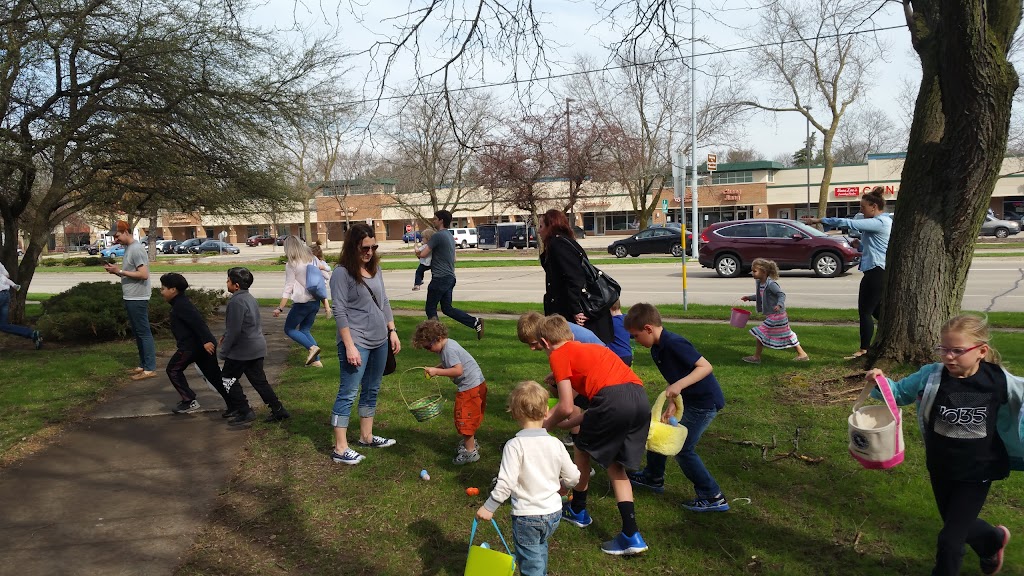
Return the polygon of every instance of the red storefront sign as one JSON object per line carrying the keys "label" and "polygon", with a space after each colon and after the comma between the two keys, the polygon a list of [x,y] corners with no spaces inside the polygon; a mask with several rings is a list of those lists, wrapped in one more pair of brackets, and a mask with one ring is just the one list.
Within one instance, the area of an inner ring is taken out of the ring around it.
{"label": "red storefront sign", "polygon": [[834,187],[834,196],[838,198],[845,197],[856,197],[860,195],[860,188],[855,186],[851,187]]}

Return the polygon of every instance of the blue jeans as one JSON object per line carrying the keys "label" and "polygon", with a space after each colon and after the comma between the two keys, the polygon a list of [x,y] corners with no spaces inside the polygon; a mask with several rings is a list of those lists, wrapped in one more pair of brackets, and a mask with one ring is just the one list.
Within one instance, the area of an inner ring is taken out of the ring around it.
{"label": "blue jeans", "polygon": [[[682,449],[675,458],[685,476],[695,487],[697,499],[709,499],[719,495],[721,491],[719,486],[695,451],[696,445],[705,431],[717,414],[717,409],[700,409],[686,406],[680,424],[687,428],[687,437]],[[645,471],[648,477],[656,479],[664,477],[667,456],[648,451],[647,456],[647,462]]]}
{"label": "blue jeans", "polygon": [[2,332],[31,339],[33,334],[33,330],[27,327],[8,323],[10,296],[10,290],[0,291],[0,332]]}
{"label": "blue jeans", "polygon": [[437,308],[439,303],[443,313],[447,316],[470,328],[475,328],[477,319],[463,311],[453,307],[452,302],[453,291],[456,284],[456,278],[452,276],[439,276],[433,275],[428,287],[425,308],[425,312],[428,319],[437,319]]}
{"label": "blue jeans", "polygon": [[338,354],[341,365],[340,386],[332,412],[331,425],[337,428],[348,428],[352,405],[359,390],[358,414],[360,418],[372,418],[375,414],[377,399],[387,358],[387,347],[390,342],[386,342],[373,350],[356,346],[361,356],[361,364],[357,367],[347,362],[344,342],[338,344]]}
{"label": "blue jeans", "polygon": [[512,528],[516,561],[520,570],[521,576],[546,576],[549,556],[548,541],[557,529],[561,515],[561,510],[547,515],[527,516],[512,516]]}
{"label": "blue jeans", "polygon": [[152,334],[148,314],[148,300],[124,300],[130,326],[135,337],[139,355],[139,366],[148,371],[156,371],[155,344]]}
{"label": "blue jeans", "polygon": [[431,269],[429,265],[425,265],[422,263],[420,263],[415,271],[414,286],[419,286],[423,284],[425,272]]}
{"label": "blue jeans", "polygon": [[[297,303],[293,302],[290,310],[286,318],[284,328],[285,334],[308,350],[313,346],[318,345],[312,336],[310,330],[313,325],[320,308],[320,301],[311,301],[304,303]],[[316,361],[321,360],[317,354]]]}

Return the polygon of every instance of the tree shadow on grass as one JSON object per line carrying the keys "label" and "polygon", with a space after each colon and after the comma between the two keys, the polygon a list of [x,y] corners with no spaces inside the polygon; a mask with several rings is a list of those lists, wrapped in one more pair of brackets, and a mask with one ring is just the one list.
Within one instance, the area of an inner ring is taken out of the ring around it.
{"label": "tree shadow on grass", "polygon": [[468,538],[469,526],[467,526],[465,541],[456,541],[445,538],[443,529],[437,523],[431,520],[422,519],[411,523],[408,527],[409,534],[421,542],[416,551],[423,567],[422,576],[435,576],[443,574],[454,575],[463,573],[465,566],[469,545]]}

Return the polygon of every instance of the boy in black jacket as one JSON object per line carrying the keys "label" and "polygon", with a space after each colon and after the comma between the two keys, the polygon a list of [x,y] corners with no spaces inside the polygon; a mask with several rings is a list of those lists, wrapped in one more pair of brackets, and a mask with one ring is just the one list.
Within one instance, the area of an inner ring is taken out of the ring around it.
{"label": "boy in black jacket", "polygon": [[171,329],[176,341],[177,349],[167,365],[166,372],[172,384],[180,395],[182,399],[172,411],[176,413],[189,413],[200,409],[195,393],[189,385],[184,371],[194,362],[206,379],[214,386],[224,399],[230,412],[231,405],[221,382],[221,372],[216,356],[216,340],[201,314],[185,294],[188,287],[187,280],[179,273],[168,273],[160,277],[161,295],[171,306],[170,319]]}

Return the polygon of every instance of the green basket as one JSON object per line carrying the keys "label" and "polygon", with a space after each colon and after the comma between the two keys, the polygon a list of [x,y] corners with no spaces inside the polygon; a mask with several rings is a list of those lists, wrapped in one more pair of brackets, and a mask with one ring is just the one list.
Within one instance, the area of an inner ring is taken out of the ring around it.
{"label": "green basket", "polygon": [[444,401],[441,393],[440,386],[436,378],[432,378],[438,389],[437,393],[417,399],[410,403],[405,397],[402,387],[402,380],[409,371],[416,370],[423,370],[423,367],[414,367],[404,371],[402,376],[399,380],[399,388],[400,394],[409,411],[418,422],[425,422],[439,415]]}

